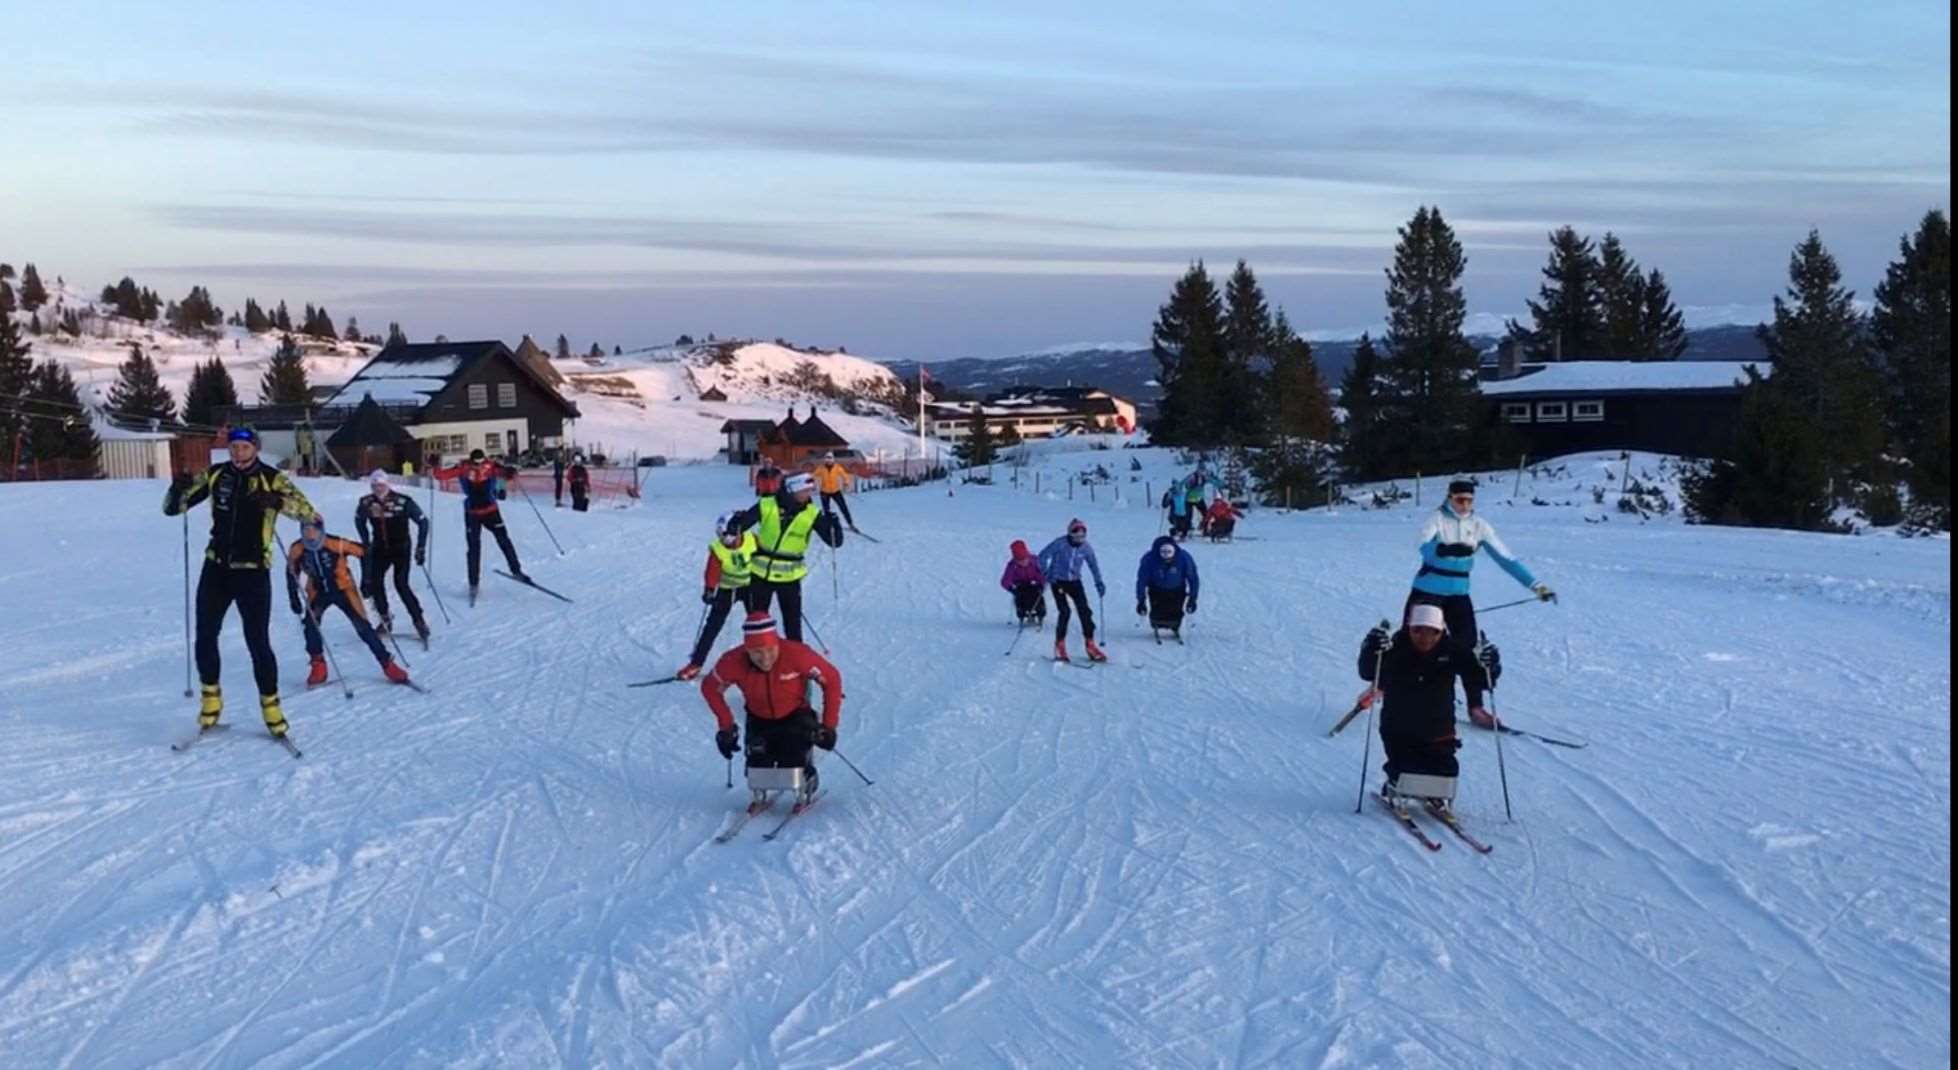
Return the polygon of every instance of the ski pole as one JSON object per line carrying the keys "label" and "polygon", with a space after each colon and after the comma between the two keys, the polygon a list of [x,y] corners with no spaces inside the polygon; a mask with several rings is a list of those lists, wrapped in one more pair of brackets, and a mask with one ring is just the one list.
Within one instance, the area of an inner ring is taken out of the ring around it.
{"label": "ski pole", "polygon": [[725,788],[730,790],[733,786],[732,779],[732,758],[730,755],[727,760]]}
{"label": "ski pole", "polygon": [[829,553],[832,565],[832,591],[833,601],[840,599],[837,558],[836,547],[830,546]]}
{"label": "ski pole", "polygon": [[183,522],[184,629],[185,641],[185,681],[184,696],[188,698],[193,696],[192,683],[191,590],[190,585],[188,514],[187,508],[182,514]]}
{"label": "ski pole", "polygon": [[1543,601],[1540,597],[1532,596],[1532,597],[1504,603],[1491,607],[1476,610],[1479,614],[1484,614],[1521,605]]}
{"label": "ski pole", "polygon": [[313,615],[309,610],[306,615],[312,624],[336,676],[342,685],[344,698],[350,701],[353,697],[353,691],[338,663],[330,643],[326,640],[321,623],[325,606],[322,600],[321,608],[322,612],[320,616]]}
{"label": "ski pole", "polygon": [[874,783],[871,779],[866,776],[839,750],[832,750],[836,757],[841,760],[857,775],[862,779],[867,786]]}
{"label": "ski pole", "polygon": [[819,632],[815,629],[811,620],[805,615],[801,617],[801,622],[804,627],[808,629],[812,637],[816,639],[817,644],[824,654],[829,654],[830,651],[826,644],[821,638]]}
{"label": "ski pole", "polygon": [[1368,713],[1366,728],[1366,736],[1363,747],[1362,772],[1356,805],[1355,813],[1359,814],[1363,810],[1370,757],[1370,747],[1372,734],[1373,704],[1369,703],[1367,709]]}
{"label": "ski pole", "polygon": [[1004,653],[1004,656],[1010,656],[1016,647],[1019,640],[1025,629],[1025,623],[1020,623],[1016,628],[1015,636],[1008,648]]}
{"label": "ski pole", "polygon": [[560,557],[564,556],[565,550],[555,537],[534,499],[530,496],[520,477],[516,482],[520,492],[531,506],[537,518],[556,548]]}
{"label": "ski pole", "polygon": [[[1370,708],[1380,695],[1380,675],[1386,649],[1384,644],[1377,653],[1373,678],[1367,690],[1363,692],[1351,710],[1342,717],[1328,732],[1329,737],[1337,735],[1353,719],[1364,709]],[[1385,630],[1389,625],[1384,618],[1379,626]]]}
{"label": "ski pole", "polygon": [[704,634],[706,621],[711,608],[711,604],[703,604],[700,620],[697,622],[696,635],[694,642],[696,648],[699,644],[701,639]]}
{"label": "ski pole", "polygon": [[[1490,714],[1495,727],[1496,752],[1498,759],[1499,775],[1505,807],[1505,821],[1513,821],[1513,816],[1504,763],[1502,741],[1502,725],[1499,715],[1491,708]],[[1479,633],[1476,648],[1476,655],[1479,666],[1482,653],[1487,644],[1486,633]],[[1488,676],[1489,692],[1493,697],[1496,682],[1493,674],[1489,674],[1485,668],[1484,673]]]}
{"label": "ski pole", "polygon": [[428,581],[430,589],[445,620],[445,624],[452,625],[452,619],[447,612],[438,588],[427,565],[424,560],[423,566],[425,577]]}

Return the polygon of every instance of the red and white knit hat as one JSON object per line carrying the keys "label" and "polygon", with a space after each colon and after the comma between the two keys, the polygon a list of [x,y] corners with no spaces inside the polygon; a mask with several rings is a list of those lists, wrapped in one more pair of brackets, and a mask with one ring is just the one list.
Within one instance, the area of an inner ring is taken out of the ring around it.
{"label": "red and white knit hat", "polygon": [[743,625],[743,646],[753,648],[779,645],[780,640],[774,619],[767,612],[752,612],[746,618]]}

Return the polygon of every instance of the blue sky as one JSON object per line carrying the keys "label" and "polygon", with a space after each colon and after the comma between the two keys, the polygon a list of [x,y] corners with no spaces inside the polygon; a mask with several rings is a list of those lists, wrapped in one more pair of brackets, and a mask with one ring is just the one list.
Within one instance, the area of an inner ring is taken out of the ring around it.
{"label": "blue sky", "polygon": [[1156,306],[1187,262],[1248,259],[1302,330],[1337,333],[1377,325],[1394,231],[1420,204],[1439,204],[1469,247],[1469,304],[1483,322],[1522,310],[1554,226],[1618,232],[1641,263],[1662,269],[1696,320],[1758,315],[1782,283],[1788,250],[1815,226],[1866,295],[1904,231],[1950,200],[1949,4],[1533,4],[1323,5],[1231,3],[745,3],[596,6],[466,3],[299,5],[3,5],[14,43],[0,75],[10,144],[0,176],[0,260],[31,261],[93,289],[126,272],[170,295],[202,282],[227,306],[243,298],[317,300],[373,329],[398,318],[414,336],[569,336],[577,347],[666,341],[678,333],[777,336],[891,358],[999,355],[1068,341],[1143,340]]}

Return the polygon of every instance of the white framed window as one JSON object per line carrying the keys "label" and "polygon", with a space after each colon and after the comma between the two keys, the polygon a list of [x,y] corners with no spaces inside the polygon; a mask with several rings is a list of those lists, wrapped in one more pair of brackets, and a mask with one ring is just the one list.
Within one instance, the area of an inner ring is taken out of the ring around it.
{"label": "white framed window", "polygon": [[497,393],[498,397],[498,408],[516,408],[517,402],[516,385],[512,382],[498,383]]}
{"label": "white framed window", "polygon": [[484,436],[483,444],[485,449],[492,453],[499,452],[502,447],[502,436],[498,433],[492,432]]}
{"label": "white framed window", "polygon": [[1527,402],[1504,402],[1502,406],[1502,418],[1509,423],[1529,423],[1531,418],[1531,405]]}
{"label": "white framed window", "polygon": [[1604,418],[1604,408],[1602,400],[1589,400],[1573,402],[1571,419],[1575,422],[1601,422]]}
{"label": "white framed window", "polygon": [[1561,401],[1543,401],[1536,404],[1535,418],[1537,422],[1565,422],[1568,418],[1568,403]]}
{"label": "white framed window", "polygon": [[472,384],[467,387],[467,398],[468,408],[475,410],[488,408],[489,401],[487,384]]}

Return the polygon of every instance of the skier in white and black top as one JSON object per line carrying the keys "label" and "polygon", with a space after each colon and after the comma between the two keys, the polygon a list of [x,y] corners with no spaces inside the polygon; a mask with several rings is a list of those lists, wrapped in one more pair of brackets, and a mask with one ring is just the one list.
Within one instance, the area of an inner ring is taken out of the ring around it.
{"label": "skier in white and black top", "polygon": [[393,583],[402,603],[408,609],[417,636],[425,641],[430,634],[420,604],[410,586],[411,563],[424,564],[429,520],[411,496],[394,493],[387,472],[377,469],[369,476],[370,493],[358,500],[354,526],[367,551],[363,559],[362,587],[380,615],[383,633],[393,630],[385,587],[389,572],[393,572]]}

